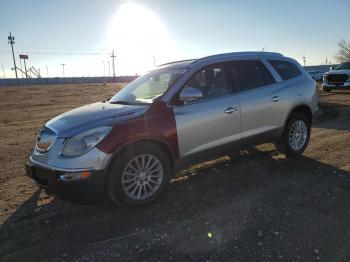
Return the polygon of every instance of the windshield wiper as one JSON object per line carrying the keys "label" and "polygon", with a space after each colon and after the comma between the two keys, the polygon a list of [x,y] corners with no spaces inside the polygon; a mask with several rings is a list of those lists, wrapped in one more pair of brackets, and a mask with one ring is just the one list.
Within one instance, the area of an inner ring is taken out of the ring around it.
{"label": "windshield wiper", "polygon": [[109,103],[113,104],[117,104],[127,105],[131,105],[135,104],[129,101],[120,100],[118,101],[112,101]]}

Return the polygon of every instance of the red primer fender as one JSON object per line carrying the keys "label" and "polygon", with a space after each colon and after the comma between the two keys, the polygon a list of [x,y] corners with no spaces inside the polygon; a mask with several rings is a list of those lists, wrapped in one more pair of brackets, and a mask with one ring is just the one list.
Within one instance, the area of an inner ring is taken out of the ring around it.
{"label": "red primer fender", "polygon": [[171,151],[174,158],[177,159],[179,156],[178,140],[177,135],[176,122],[172,108],[167,106],[167,104],[159,100],[152,104],[147,112],[141,116],[124,122],[118,123],[108,136],[98,144],[98,148],[102,151],[108,154],[116,152],[127,145],[141,140],[148,139],[157,140],[167,145]]}

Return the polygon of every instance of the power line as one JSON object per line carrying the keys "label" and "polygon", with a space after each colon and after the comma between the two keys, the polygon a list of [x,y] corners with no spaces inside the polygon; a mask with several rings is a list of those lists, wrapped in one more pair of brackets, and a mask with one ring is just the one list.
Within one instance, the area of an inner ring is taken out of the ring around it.
{"label": "power line", "polygon": [[[39,55],[53,55],[68,56],[72,55],[73,56],[92,56],[103,55],[107,55],[110,53],[104,52],[96,52],[92,53],[84,52],[76,52],[78,53],[70,52],[48,52],[30,51],[23,51],[24,54],[25,53]],[[10,53],[10,51],[6,50],[0,50],[0,53]],[[22,53],[22,50],[21,52],[17,51],[13,52],[18,54]]]}

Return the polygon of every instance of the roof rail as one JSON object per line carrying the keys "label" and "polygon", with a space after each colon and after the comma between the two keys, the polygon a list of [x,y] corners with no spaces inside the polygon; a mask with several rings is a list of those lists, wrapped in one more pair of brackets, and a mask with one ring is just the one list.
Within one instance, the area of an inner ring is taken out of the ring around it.
{"label": "roof rail", "polygon": [[186,60],[182,60],[174,61],[170,62],[159,65],[156,67],[160,67],[162,66],[174,64],[184,62],[192,61],[196,61],[198,59],[184,59]]}
{"label": "roof rail", "polygon": [[232,57],[240,55],[261,55],[280,56],[284,56],[280,53],[275,52],[255,51],[247,51],[243,52],[234,52],[218,54],[207,56],[197,59],[190,59],[175,61],[162,64],[157,66],[158,67],[184,62],[192,61],[192,62],[188,64],[191,64],[195,62],[205,60],[205,59],[218,58]]}
{"label": "roof rail", "polygon": [[208,56],[204,57],[201,58],[196,60],[196,61],[213,58],[219,58],[232,57],[242,55],[269,55],[280,56],[284,56],[280,53],[274,52],[256,51],[247,51],[243,52],[234,52],[218,54]]}

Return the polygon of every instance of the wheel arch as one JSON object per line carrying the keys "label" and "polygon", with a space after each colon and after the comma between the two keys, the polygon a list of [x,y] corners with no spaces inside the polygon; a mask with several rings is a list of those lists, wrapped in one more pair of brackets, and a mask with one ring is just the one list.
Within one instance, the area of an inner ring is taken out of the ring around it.
{"label": "wheel arch", "polygon": [[300,113],[306,116],[310,123],[310,125],[312,124],[313,120],[312,111],[310,107],[308,105],[304,104],[300,104],[300,105],[295,106],[290,112],[287,118],[286,119],[284,126],[285,127],[288,122],[288,121],[294,113]]}
{"label": "wheel arch", "polygon": [[167,143],[159,139],[151,138],[144,138],[146,139],[142,139],[136,140],[126,144],[113,153],[113,155],[110,160],[107,166],[107,170],[109,170],[113,161],[117,158],[124,152],[131,149],[141,145],[141,144],[146,143],[156,146],[162,149],[167,155],[170,161],[172,169],[174,169],[175,156],[170,147]]}

